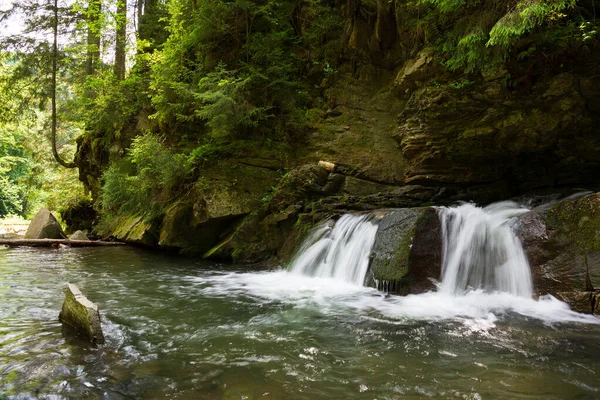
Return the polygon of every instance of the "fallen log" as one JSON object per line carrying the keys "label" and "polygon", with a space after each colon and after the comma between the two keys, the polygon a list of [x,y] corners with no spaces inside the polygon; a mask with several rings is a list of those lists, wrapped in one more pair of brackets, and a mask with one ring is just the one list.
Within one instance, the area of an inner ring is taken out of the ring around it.
{"label": "fallen log", "polygon": [[127,243],[119,242],[96,241],[88,240],[53,239],[0,239],[0,245],[6,245],[12,247],[24,246],[31,247],[57,247],[61,245],[73,247],[83,247],[106,246],[124,245]]}

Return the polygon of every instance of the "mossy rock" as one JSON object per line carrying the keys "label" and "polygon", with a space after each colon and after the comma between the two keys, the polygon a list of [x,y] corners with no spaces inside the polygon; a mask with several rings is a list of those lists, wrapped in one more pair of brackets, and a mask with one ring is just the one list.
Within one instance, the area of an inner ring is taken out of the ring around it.
{"label": "mossy rock", "polygon": [[576,198],[568,198],[557,203],[551,207],[547,207],[524,214],[518,218],[517,233],[522,243],[530,264],[535,291],[540,294],[577,293],[600,289],[600,194],[596,193]]}
{"label": "mossy rock", "polygon": [[436,209],[428,207],[400,209],[391,211],[381,219],[372,252],[370,268],[373,280],[389,282],[389,287],[394,287],[394,291],[402,294],[423,292],[433,288],[430,278],[439,279],[441,266],[441,228]]}
{"label": "mossy rock", "polygon": [[549,210],[546,221],[548,229],[555,230],[561,242],[574,242],[577,246],[579,250],[588,252],[595,251],[600,251],[600,193],[596,193],[572,200],[566,200],[559,203]]}
{"label": "mossy rock", "polygon": [[161,220],[160,218],[152,219],[148,219],[144,216],[133,216],[121,215],[123,216],[116,217],[112,223],[114,227],[110,232],[99,231],[100,235],[112,234],[116,239],[130,243],[144,245],[144,246],[155,247],[158,245],[159,229]]}
{"label": "mossy rock", "polygon": [[414,233],[416,222],[424,210],[420,208],[402,209],[392,211],[381,219],[372,251],[371,262],[371,270],[373,277],[377,280],[398,281],[408,274],[409,268],[409,255]]}
{"label": "mossy rock", "polygon": [[102,330],[99,311],[97,305],[86,298],[81,292],[78,287],[72,284],[68,284],[65,290],[65,299],[58,319],[64,324],[72,328],[80,335],[86,338],[95,344],[104,344],[104,336]]}
{"label": "mossy rock", "polygon": [[573,311],[590,314],[594,312],[594,293],[587,291],[578,291],[576,292],[562,292],[556,293],[556,297],[561,300],[568,304]]}
{"label": "mossy rock", "polygon": [[72,234],[69,238],[71,240],[90,240],[86,234],[82,231],[80,230],[78,230]]}

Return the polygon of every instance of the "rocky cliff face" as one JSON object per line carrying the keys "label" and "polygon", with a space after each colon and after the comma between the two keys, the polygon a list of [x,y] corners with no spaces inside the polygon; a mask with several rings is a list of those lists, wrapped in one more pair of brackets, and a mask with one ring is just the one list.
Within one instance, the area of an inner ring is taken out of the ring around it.
{"label": "rocky cliff face", "polygon": [[[322,107],[313,110],[310,131],[292,146],[283,146],[276,151],[265,147],[230,154],[203,172],[203,177],[185,197],[173,200],[159,217],[123,216],[113,231],[101,233],[137,243],[202,255],[208,258],[241,262],[284,262],[315,222],[354,210],[448,204],[458,200],[472,200],[483,203],[504,199],[539,188],[570,187],[595,188],[600,182],[600,107],[596,100],[600,94],[599,52],[592,47],[587,55],[543,68],[520,61],[470,74],[454,73],[442,66],[439,52],[425,45],[424,32],[412,28],[410,15],[386,0],[334,2],[346,17],[343,39],[344,55],[335,72],[318,84]],[[544,271],[552,265],[580,272],[598,260],[594,250],[572,252],[562,239],[577,231],[556,210],[529,214],[527,244],[539,287],[550,292],[589,292],[598,285],[585,283],[588,275],[576,273],[559,285]],[[80,144],[77,158],[83,181],[97,197],[101,172],[110,162],[122,156],[132,136],[148,128],[148,119],[143,117],[116,142],[103,147],[94,145],[94,137]],[[419,267],[406,274],[390,276],[389,280],[421,280]],[[402,257],[415,260],[428,252],[416,246]],[[335,164],[334,169],[316,165],[321,160]],[[545,234],[549,239],[540,243]]]}

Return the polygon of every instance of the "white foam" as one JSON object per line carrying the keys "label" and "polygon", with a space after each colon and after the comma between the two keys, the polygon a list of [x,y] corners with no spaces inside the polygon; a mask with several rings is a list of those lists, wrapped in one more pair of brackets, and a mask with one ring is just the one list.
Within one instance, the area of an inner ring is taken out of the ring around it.
{"label": "white foam", "polygon": [[377,231],[377,225],[371,222],[372,216],[367,214],[358,216],[350,214],[346,214],[339,219],[332,228],[326,223],[318,227],[313,232],[304,242],[294,257],[289,269],[292,273],[318,277],[331,277],[358,285],[362,285],[369,267],[370,255]]}
{"label": "white foam", "polygon": [[512,229],[511,222],[513,217],[529,211],[513,202],[500,202],[481,208],[469,203],[453,208],[440,208],[439,212],[444,240],[441,291],[453,294],[461,294],[473,289],[507,292],[516,295],[530,298],[533,290],[530,268],[521,244]]}
{"label": "white foam", "polygon": [[463,295],[456,295],[443,292],[430,292],[418,295],[398,296],[386,295],[373,289],[350,284],[336,279],[302,276],[281,270],[270,272],[216,274],[188,279],[204,284],[202,290],[205,295],[224,297],[248,296],[260,303],[280,302],[298,307],[316,307],[324,313],[357,312],[370,317],[375,313],[391,322],[411,320],[431,321],[452,320],[463,322],[467,328],[473,331],[493,329],[496,322],[510,312],[537,319],[549,324],[558,323],[573,323],[600,324],[600,319],[594,316],[577,313],[569,309],[568,305],[549,295],[536,300],[505,293],[495,292],[491,293],[478,290],[468,292]]}

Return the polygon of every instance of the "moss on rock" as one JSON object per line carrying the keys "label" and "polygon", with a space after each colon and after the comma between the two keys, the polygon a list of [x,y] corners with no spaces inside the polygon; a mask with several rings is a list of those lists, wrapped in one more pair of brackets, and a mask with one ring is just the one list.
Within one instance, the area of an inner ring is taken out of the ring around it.
{"label": "moss on rock", "polygon": [[560,241],[574,241],[580,250],[589,252],[594,251],[600,251],[600,194],[596,193],[578,199],[562,201],[549,210],[546,221],[548,229],[555,230],[560,237]]}
{"label": "moss on rock", "polygon": [[65,290],[65,299],[59,316],[59,320],[73,329],[80,335],[88,339],[95,344],[104,344],[104,337],[101,326],[100,316],[97,305],[86,298],[81,292],[78,287],[72,284],[68,284]]}

